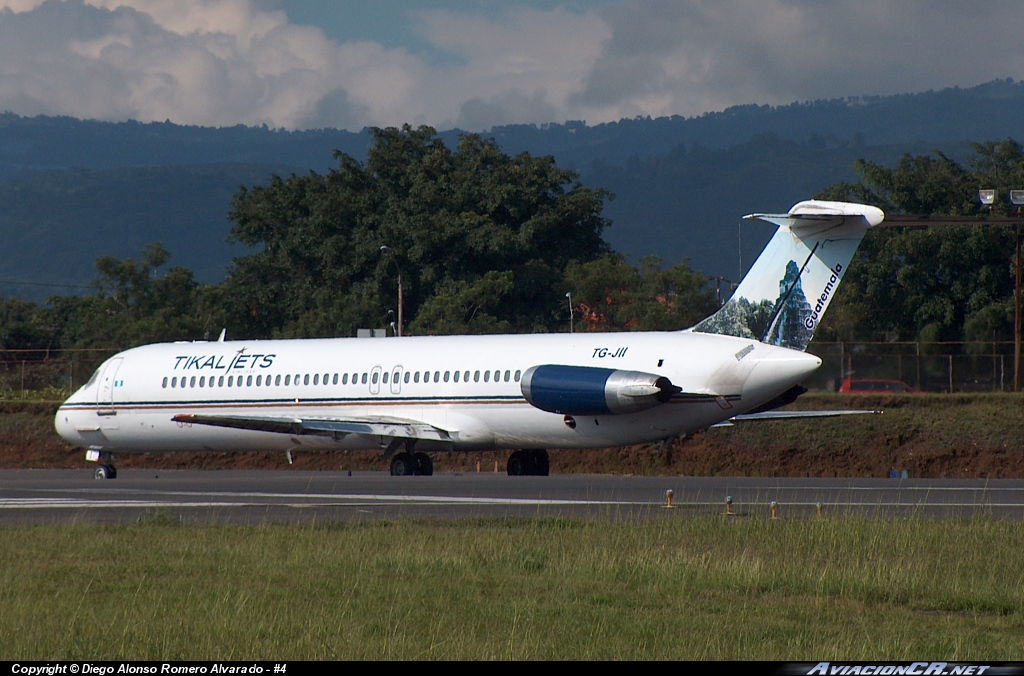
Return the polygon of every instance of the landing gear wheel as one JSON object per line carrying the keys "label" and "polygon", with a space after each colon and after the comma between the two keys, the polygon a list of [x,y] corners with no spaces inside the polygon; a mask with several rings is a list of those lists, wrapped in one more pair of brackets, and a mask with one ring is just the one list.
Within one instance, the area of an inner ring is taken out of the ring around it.
{"label": "landing gear wheel", "polygon": [[421,476],[432,476],[433,472],[433,464],[431,458],[426,453],[418,452],[413,455],[413,458],[417,474]]}
{"label": "landing gear wheel", "polygon": [[507,461],[507,474],[510,476],[527,476],[534,474],[534,464],[532,454],[526,451],[516,451],[511,454]]}
{"label": "landing gear wheel", "polygon": [[390,467],[390,474],[393,476],[410,476],[414,474],[416,467],[416,462],[412,454],[404,452],[395,455],[392,460]]}
{"label": "landing gear wheel", "polygon": [[548,476],[550,471],[549,456],[547,450],[542,449],[532,451],[533,456],[534,474],[536,476]]}
{"label": "landing gear wheel", "polygon": [[98,480],[113,479],[117,476],[116,468],[111,465],[99,465],[94,472],[94,478]]}

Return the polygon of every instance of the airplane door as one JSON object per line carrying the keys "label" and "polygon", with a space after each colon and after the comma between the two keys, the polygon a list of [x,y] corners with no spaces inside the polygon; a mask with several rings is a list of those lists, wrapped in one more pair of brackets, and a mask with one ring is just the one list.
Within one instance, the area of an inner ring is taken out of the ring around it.
{"label": "airplane door", "polygon": [[378,365],[372,369],[370,377],[369,388],[371,394],[376,395],[380,393],[380,383],[382,372],[382,367]]}
{"label": "airplane door", "polygon": [[401,365],[394,367],[391,376],[391,392],[396,395],[401,393],[401,380],[403,372],[403,367]]}
{"label": "airplane door", "polygon": [[116,358],[109,361],[104,368],[100,378],[97,390],[97,397],[98,415],[117,415],[113,409],[115,396],[114,392],[117,384],[116,377],[118,371],[123,361],[123,358]]}

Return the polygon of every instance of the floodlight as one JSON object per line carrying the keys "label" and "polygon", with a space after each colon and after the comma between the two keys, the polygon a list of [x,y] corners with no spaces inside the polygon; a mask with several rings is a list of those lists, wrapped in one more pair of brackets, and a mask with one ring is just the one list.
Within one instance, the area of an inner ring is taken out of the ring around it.
{"label": "floodlight", "polygon": [[995,204],[996,190],[978,190],[978,196],[981,204],[988,206]]}
{"label": "floodlight", "polygon": [[1024,205],[1024,190],[1010,190],[1010,198],[1011,202],[1015,205]]}

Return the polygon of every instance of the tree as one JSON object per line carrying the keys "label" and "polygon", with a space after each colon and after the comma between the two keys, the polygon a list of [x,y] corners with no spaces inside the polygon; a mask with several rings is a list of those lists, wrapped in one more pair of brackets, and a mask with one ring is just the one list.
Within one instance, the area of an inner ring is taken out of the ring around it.
{"label": "tree", "polygon": [[[1007,340],[1011,338],[1013,279],[1008,252],[1012,251],[1012,235],[1010,227],[977,225],[918,228],[879,228],[868,232],[838,293],[836,310],[825,317],[820,338],[853,340]],[[1010,139],[1000,142],[974,143],[968,170],[935,150],[934,156],[903,156],[893,169],[860,160],[854,165],[862,180],[857,184],[837,184],[818,194],[818,198],[860,201],[879,206],[889,214],[981,215],[977,194],[979,188],[995,188],[1002,197],[992,211],[1005,215],[1011,211],[1006,199],[1010,188],[1024,187],[1024,152],[1018,143]]]}
{"label": "tree", "polygon": [[661,260],[652,256],[641,259],[639,269],[629,266],[619,254],[607,254],[596,260],[585,263],[571,263],[566,270],[566,284],[578,313],[577,328],[582,331],[657,330],[677,330],[690,327],[718,309],[714,293],[707,286],[704,276],[692,270],[685,260],[666,270],[661,270]]}
{"label": "tree", "polygon": [[[551,157],[507,156],[494,141],[465,135],[453,153],[429,127],[374,129],[366,164],[337,151],[338,167],[323,175],[274,177],[268,186],[240,190],[230,212],[233,239],[262,250],[235,260],[224,289],[228,306],[239,309],[236,334],[255,336],[347,336],[357,328],[387,325],[388,310],[397,311],[397,268],[402,270],[405,324],[414,332],[426,333],[501,330],[527,332],[549,330],[560,322],[563,272],[569,263],[591,261],[609,249],[600,236],[607,222],[600,214],[607,192],[582,187],[576,174],[556,167]],[[390,248],[388,256],[381,255],[382,244]]]}
{"label": "tree", "polygon": [[195,282],[192,271],[182,267],[173,267],[160,277],[157,272],[171,256],[159,242],[145,247],[141,263],[130,258],[121,260],[111,257],[101,257],[95,264],[101,276],[94,283],[98,291],[92,296],[53,297],[49,300],[57,325],[61,327],[60,343],[64,347],[128,347],[147,343],[176,340],[191,340],[207,338],[224,326],[224,312],[220,307],[218,287],[201,287]]}

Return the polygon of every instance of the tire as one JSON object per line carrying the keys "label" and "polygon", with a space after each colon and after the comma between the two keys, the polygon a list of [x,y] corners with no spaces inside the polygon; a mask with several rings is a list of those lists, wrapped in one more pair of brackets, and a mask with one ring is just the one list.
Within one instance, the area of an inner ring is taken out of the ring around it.
{"label": "tire", "polygon": [[413,455],[413,458],[416,469],[416,473],[421,476],[432,476],[433,472],[433,464],[431,458],[426,453],[418,452]]}
{"label": "tire", "polygon": [[94,478],[97,480],[105,480],[111,478],[108,466],[104,465],[99,465],[94,471]]}
{"label": "tire", "polygon": [[548,476],[550,471],[550,465],[548,452],[543,449],[532,451],[533,458],[534,474],[536,476]]}
{"label": "tire", "polygon": [[409,476],[413,474],[415,469],[415,462],[411,454],[403,452],[395,455],[391,463],[390,470],[391,476]]}
{"label": "tire", "polygon": [[524,454],[520,451],[516,451],[510,455],[507,461],[507,474],[510,476],[523,476],[525,473],[525,461]]}

